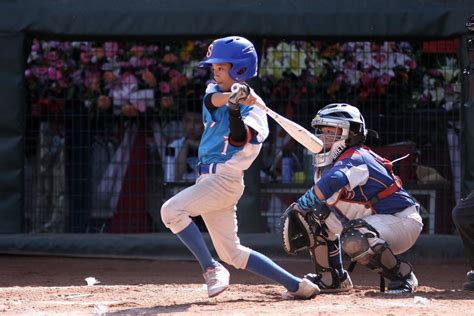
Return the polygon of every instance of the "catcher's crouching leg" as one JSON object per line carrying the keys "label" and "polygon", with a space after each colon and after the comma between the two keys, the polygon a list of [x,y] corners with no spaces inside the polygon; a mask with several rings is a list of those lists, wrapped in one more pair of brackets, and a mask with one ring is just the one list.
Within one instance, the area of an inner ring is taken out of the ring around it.
{"label": "catcher's crouching leg", "polygon": [[344,292],[353,289],[352,281],[348,272],[343,269],[341,253],[339,242],[339,238],[335,240],[328,240],[321,236],[317,236],[316,239],[316,245],[309,250],[312,260],[315,266],[315,273],[311,273],[304,276],[317,285],[320,289],[322,293],[329,293]]}
{"label": "catcher's crouching leg", "polygon": [[341,234],[341,242],[343,250],[352,260],[364,265],[378,273],[382,276],[380,288],[383,293],[385,289],[384,277],[390,280],[388,287],[387,293],[391,294],[412,293],[416,290],[418,283],[412,267],[409,263],[401,260],[396,256],[393,253],[386,242],[378,243],[371,246],[368,239],[380,237],[378,232],[370,225],[365,221],[361,219],[348,221]]}
{"label": "catcher's crouching leg", "polygon": [[339,243],[339,239],[332,241],[326,239],[327,233],[325,225],[320,224],[324,221],[319,219],[312,214],[302,215],[296,208],[294,203],[287,208],[281,218],[282,234],[282,239],[283,247],[288,254],[294,255],[304,250],[308,250],[315,266],[316,273],[306,274],[304,277],[319,287],[322,293],[347,291],[353,288],[352,282],[348,273],[343,269]]}

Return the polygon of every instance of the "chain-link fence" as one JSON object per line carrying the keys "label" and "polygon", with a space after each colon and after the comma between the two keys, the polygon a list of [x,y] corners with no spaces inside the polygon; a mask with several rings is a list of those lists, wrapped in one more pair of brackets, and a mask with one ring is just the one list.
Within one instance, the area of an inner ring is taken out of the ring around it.
{"label": "chain-link fence", "polygon": [[[76,232],[143,233],[163,230],[159,213],[162,203],[174,193],[196,180],[197,147],[202,129],[200,115],[203,93],[210,76],[207,70],[197,67],[211,41],[172,41],[148,43],[130,42],[68,42],[33,40],[26,73],[29,97],[26,125],[25,167],[25,203],[24,226],[26,232]],[[252,82],[255,88],[270,107],[310,129],[310,123],[318,109],[331,102],[347,102],[360,107],[369,128],[379,131],[380,139],[368,139],[368,145],[392,160],[409,153],[409,157],[395,164],[398,173],[423,206],[426,233],[452,233],[450,210],[459,198],[460,164],[458,135],[459,125],[460,84],[457,40],[376,42],[295,41],[263,40],[256,45],[261,47],[259,80]],[[278,219],[282,211],[310,186],[312,179],[312,157],[269,119],[271,133],[262,150],[260,177],[262,191],[260,211],[264,219],[266,232],[274,232],[279,230]]]}

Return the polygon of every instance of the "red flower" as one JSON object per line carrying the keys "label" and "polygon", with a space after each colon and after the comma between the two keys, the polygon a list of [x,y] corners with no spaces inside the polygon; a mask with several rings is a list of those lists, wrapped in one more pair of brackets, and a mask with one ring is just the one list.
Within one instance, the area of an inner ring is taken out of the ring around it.
{"label": "red flower", "polygon": [[128,117],[136,117],[138,114],[138,110],[132,105],[127,103],[127,104],[123,105],[121,110],[123,114],[124,115]]}
{"label": "red flower", "polygon": [[38,108],[35,109],[36,113],[41,112],[38,114],[48,113],[53,114],[57,114],[63,111],[64,109],[64,100],[60,99],[61,100],[55,99],[53,99],[43,98],[39,100],[38,104],[41,109],[42,110],[36,109]]}
{"label": "red flower", "polygon": [[155,87],[157,85],[157,81],[155,76],[147,69],[143,70],[141,77],[144,82],[151,87]]}
{"label": "red flower", "polygon": [[163,96],[161,97],[161,101],[160,103],[162,108],[171,108],[174,102],[173,97],[171,96]]}
{"label": "red flower", "polygon": [[175,55],[171,53],[166,53],[168,54],[164,55],[163,60],[164,63],[171,64],[176,63],[177,59],[178,59]]}

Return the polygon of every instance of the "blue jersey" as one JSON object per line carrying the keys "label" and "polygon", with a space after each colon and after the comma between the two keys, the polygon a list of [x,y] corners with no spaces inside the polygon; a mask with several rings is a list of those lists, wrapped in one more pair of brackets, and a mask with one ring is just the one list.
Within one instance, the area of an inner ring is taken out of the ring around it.
{"label": "blue jersey", "polygon": [[[246,145],[239,147],[233,146],[229,143],[228,138],[230,132],[228,107],[224,105],[210,111],[203,103],[203,121],[205,128],[201,140],[199,148],[199,161],[204,164],[218,163],[222,163],[238,170],[244,170],[248,169],[259,153],[263,142],[267,138],[269,131],[266,113],[256,107],[240,105],[240,111],[244,124],[252,128],[256,133]],[[208,85],[204,99],[208,94],[213,93],[220,92],[218,85],[212,83]],[[258,102],[264,103],[259,97]]]}
{"label": "blue jersey", "polygon": [[363,147],[353,147],[346,150],[338,160],[330,167],[318,171],[315,176],[315,180],[321,191],[325,196],[327,204],[332,208],[335,214],[340,220],[345,219],[363,218],[373,214],[394,214],[416,204],[416,202],[410,194],[404,189],[400,188],[394,193],[374,204],[371,208],[367,208],[365,203],[373,197],[391,185],[394,181],[392,175],[382,163],[367,149]]}

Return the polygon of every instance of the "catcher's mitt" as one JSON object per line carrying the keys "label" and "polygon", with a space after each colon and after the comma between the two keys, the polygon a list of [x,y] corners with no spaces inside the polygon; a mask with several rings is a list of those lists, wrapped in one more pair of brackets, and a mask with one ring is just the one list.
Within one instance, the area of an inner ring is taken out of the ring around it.
{"label": "catcher's mitt", "polygon": [[292,203],[285,211],[281,218],[282,236],[282,242],[284,250],[289,254],[294,255],[303,250],[314,247],[316,243],[312,228],[309,222],[306,215],[301,214],[296,207],[296,203]]}

